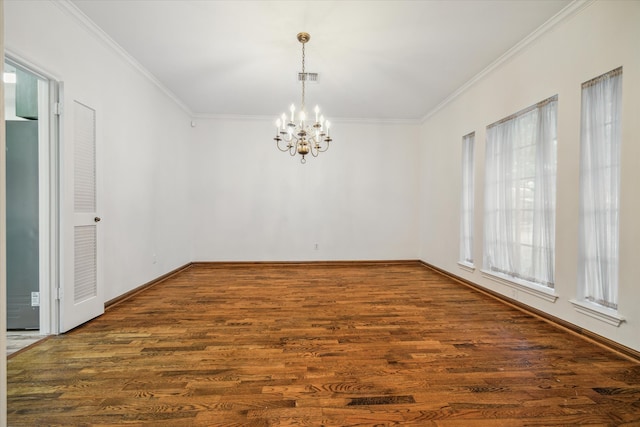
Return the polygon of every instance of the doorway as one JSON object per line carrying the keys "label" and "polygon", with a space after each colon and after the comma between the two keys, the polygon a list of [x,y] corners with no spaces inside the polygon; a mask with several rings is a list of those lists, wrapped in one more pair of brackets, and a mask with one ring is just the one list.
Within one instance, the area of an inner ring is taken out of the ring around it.
{"label": "doorway", "polygon": [[53,290],[56,286],[55,275],[56,246],[57,150],[56,125],[52,109],[57,89],[57,83],[7,58],[4,63],[6,142],[6,188],[7,272],[7,330],[12,332],[7,336],[35,335],[46,335],[57,332],[57,310]]}

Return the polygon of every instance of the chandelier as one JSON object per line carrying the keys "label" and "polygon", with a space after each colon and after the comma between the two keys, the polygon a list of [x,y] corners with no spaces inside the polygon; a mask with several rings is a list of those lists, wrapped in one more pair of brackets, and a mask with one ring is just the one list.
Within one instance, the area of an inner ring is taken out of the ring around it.
{"label": "chandelier", "polygon": [[292,156],[299,154],[301,155],[301,163],[306,163],[305,156],[310,153],[313,157],[317,157],[319,153],[327,151],[332,140],[329,132],[330,126],[330,122],[320,115],[320,108],[316,105],[314,109],[315,117],[315,121],[309,120],[305,106],[305,84],[309,75],[305,72],[305,45],[310,39],[310,35],[305,32],[297,33],[297,39],[302,45],[302,71],[299,75],[302,85],[302,92],[301,107],[296,121],[295,113],[296,109],[294,103],[290,107],[290,117],[283,113],[281,117],[276,120],[276,136],[274,137],[277,147],[280,151],[287,152]]}

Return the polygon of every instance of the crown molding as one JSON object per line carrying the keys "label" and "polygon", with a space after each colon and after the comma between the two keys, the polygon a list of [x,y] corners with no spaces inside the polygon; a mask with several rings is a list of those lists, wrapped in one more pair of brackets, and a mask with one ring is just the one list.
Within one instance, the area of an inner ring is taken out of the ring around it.
{"label": "crown molding", "polygon": [[[257,121],[272,121],[273,117],[269,116],[204,113],[197,113],[192,110],[148,70],[141,64],[84,13],[70,0],[49,0],[54,4],[78,22],[82,27],[119,56],[130,66],[151,82],[182,109],[186,113],[193,119],[224,120]],[[422,119],[383,119],[361,118],[333,118],[333,123],[386,124],[396,125],[400,124],[409,125],[416,125],[421,123]]]}
{"label": "crown molding", "polygon": [[241,121],[272,121],[276,120],[271,116],[257,115],[226,114],[203,113],[195,113],[191,116],[195,119],[212,120],[230,121],[234,120]]}
{"label": "crown molding", "polygon": [[526,37],[508,50],[497,59],[455,91],[424,116],[420,121],[422,124],[469,89],[479,81],[503,64],[524,50],[535,41],[550,31],[560,23],[575,15],[596,1],[597,0],[574,0],[559,12],[548,20]]}
{"label": "crown molding", "polygon": [[422,120],[418,118],[414,119],[406,118],[408,119],[390,118],[334,118],[330,121],[333,123],[347,123],[364,124],[387,125],[418,125],[422,123]]}
{"label": "crown molding", "polygon": [[190,116],[195,115],[180,99],[149,71],[96,24],[74,4],[69,0],[49,0],[55,5],[64,12],[76,20],[82,27],[119,56],[129,65],[157,87],[162,92],[174,102],[186,113]]}
{"label": "crown molding", "polygon": [[[413,125],[423,123],[461,95],[483,78],[525,49],[536,40],[551,30],[558,24],[576,14],[597,0],[574,0],[563,9],[506,52],[442,101],[434,108],[421,118],[413,119],[383,119],[361,118],[333,118],[335,123],[381,124],[402,125]],[[69,0],[49,0],[54,4],[82,25],[86,30],[118,55],[135,70],[145,77],[181,108],[186,114],[195,119],[226,120],[244,120],[248,121],[257,120],[271,120],[271,116],[261,116],[203,113],[195,113],[158,79],[123,48]]]}
{"label": "crown molding", "polygon": [[[331,118],[331,123],[343,123],[389,125],[418,125],[422,123],[422,119],[386,119],[364,118],[338,118]],[[275,116],[253,115],[214,114],[212,113],[195,113],[191,116],[195,119],[214,120],[219,120],[223,121],[227,120],[250,121],[266,121],[273,122]]]}

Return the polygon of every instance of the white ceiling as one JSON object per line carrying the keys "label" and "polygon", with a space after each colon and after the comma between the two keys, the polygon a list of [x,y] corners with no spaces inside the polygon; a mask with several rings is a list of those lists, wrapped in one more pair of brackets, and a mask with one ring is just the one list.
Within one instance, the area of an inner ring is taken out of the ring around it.
{"label": "white ceiling", "polygon": [[297,32],[306,31],[312,35],[306,46],[306,70],[320,74],[319,84],[307,84],[307,106],[318,104],[329,118],[404,119],[413,120],[422,118],[455,91],[568,5],[572,0],[308,1],[101,0],[72,0],[76,6],[155,77],[193,113],[203,115],[240,115],[277,117],[293,102],[300,104],[300,84],[296,79],[301,67],[301,45],[296,38]]}

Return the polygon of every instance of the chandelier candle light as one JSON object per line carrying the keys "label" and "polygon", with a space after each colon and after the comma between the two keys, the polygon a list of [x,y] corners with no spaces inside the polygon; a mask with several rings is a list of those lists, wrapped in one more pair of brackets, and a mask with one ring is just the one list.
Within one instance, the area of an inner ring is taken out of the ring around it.
{"label": "chandelier candle light", "polygon": [[[332,140],[329,132],[330,126],[330,122],[320,115],[320,110],[317,104],[314,109],[315,117],[315,121],[309,120],[305,107],[305,85],[308,75],[305,71],[305,45],[310,39],[310,34],[303,32],[296,35],[298,40],[302,45],[302,73],[298,74],[302,84],[302,100],[297,123],[295,120],[295,104],[290,105],[290,116],[288,121],[287,115],[283,113],[281,117],[276,120],[276,136],[274,137],[277,147],[280,151],[287,152],[292,156],[299,154],[301,155],[301,163],[306,163],[306,155],[310,153],[313,157],[317,157],[319,153],[327,151],[329,144]],[[285,143],[284,148],[280,143]]]}

